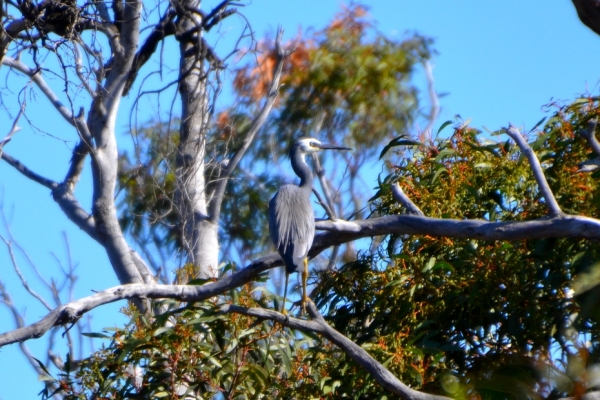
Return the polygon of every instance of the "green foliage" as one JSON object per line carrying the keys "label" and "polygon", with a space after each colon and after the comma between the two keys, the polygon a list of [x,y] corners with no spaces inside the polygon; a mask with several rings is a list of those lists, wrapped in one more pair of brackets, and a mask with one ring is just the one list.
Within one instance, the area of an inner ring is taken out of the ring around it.
{"label": "green foliage", "polygon": [[[338,269],[318,273],[312,297],[331,325],[367,350],[405,383],[422,390],[467,399],[536,399],[550,394],[563,395],[584,393],[588,383],[582,376],[591,374],[599,358],[599,310],[600,254],[596,245],[585,240],[565,238],[504,242],[393,235],[372,241],[372,249]],[[510,140],[497,141],[459,121],[450,135],[417,142],[404,136],[417,114],[417,94],[410,81],[414,67],[431,56],[430,41],[417,35],[398,43],[382,36],[365,18],[365,9],[356,5],[340,14],[328,28],[298,42],[284,76],[280,99],[273,116],[227,189],[221,237],[225,253],[251,257],[266,248],[266,204],[283,176],[273,169],[273,155],[284,154],[296,137],[322,131],[329,141],[348,144],[358,150],[352,159],[344,160],[350,175],[334,174],[348,182],[345,195],[358,211],[364,200],[354,186],[359,169],[370,157],[386,155],[388,176],[382,178],[370,208],[372,215],[392,215],[404,212],[391,197],[390,186],[398,182],[409,196],[429,217],[511,222],[545,217],[547,210],[526,159]],[[109,345],[85,361],[80,371],[59,376],[61,391],[73,398],[111,397],[180,398],[182,385],[202,399],[219,394],[227,398],[384,398],[387,394],[372,378],[336,347],[316,336],[290,331],[268,322],[218,313],[219,305],[229,303],[272,308],[277,298],[266,291],[245,287],[213,300],[183,307],[168,302],[169,311],[150,322],[136,316],[130,325],[111,334]],[[177,136],[158,123],[139,132],[137,139],[146,152],[122,157],[123,225],[142,244],[153,243],[169,252],[180,247],[174,201],[175,190],[174,171]],[[577,164],[593,157],[585,140],[578,133],[600,114],[598,98],[582,98],[567,106],[551,105],[554,114],[531,129],[530,143],[541,162],[546,178],[565,213],[597,217],[600,212],[599,174],[578,174]],[[211,128],[207,154],[215,154],[206,173],[209,180],[217,179],[219,166],[238,146],[270,80],[273,53],[264,52],[257,68],[240,67],[235,84],[241,107],[222,113]],[[438,136],[448,131],[453,122],[447,121],[439,127]],[[139,381],[132,375],[138,367],[143,373]],[[391,154],[409,145],[398,159]],[[386,147],[372,145],[390,139]]]}
{"label": "green foliage", "polygon": [[173,199],[176,186],[175,161],[179,139],[176,120],[172,125],[165,126],[159,123],[150,124],[134,134],[135,154],[124,153],[120,155],[119,160],[118,178],[120,198],[120,222],[124,231],[130,234],[139,244],[146,245],[158,241],[163,247],[162,252],[170,251],[181,246],[180,232],[178,228],[178,216],[174,209]]}
{"label": "green foliage", "polygon": [[[369,351],[405,382],[432,392],[449,390],[447,382],[456,383],[450,393],[458,397],[478,394],[483,398],[521,399],[534,398],[559,386],[557,382],[571,379],[564,366],[577,359],[587,367],[598,357],[598,325],[593,312],[586,312],[581,297],[574,299],[572,293],[573,279],[594,266],[600,255],[597,245],[584,240],[564,238],[507,242],[464,240],[446,238],[391,235],[380,245],[378,251],[363,255],[339,270],[320,274],[315,298],[319,306],[328,310],[329,320],[337,329],[360,343],[368,343]],[[383,181],[373,211],[378,214],[394,214],[401,211],[389,192],[390,185],[397,181],[426,214],[430,217],[495,221],[521,221],[543,217],[547,211],[529,167],[517,147],[507,142],[492,142],[479,132],[460,123],[448,139],[439,139],[425,147],[416,148],[397,165],[391,165],[395,172]],[[598,99],[589,99],[558,109],[531,143],[542,163],[546,177],[564,211],[568,213],[595,216],[599,212],[597,200],[600,190],[595,176],[576,173],[578,163],[588,158],[589,144],[575,132],[583,130],[588,120],[600,114]],[[589,339],[583,362],[572,354],[583,348],[583,338]],[[578,335],[569,322],[579,312]],[[575,384],[559,387],[565,392],[573,391]]]}
{"label": "green foliage", "polygon": [[[338,14],[329,26],[308,38],[298,38],[293,44],[294,50],[285,69],[280,92],[280,102],[275,113],[275,119],[265,132],[278,154],[284,154],[293,142],[299,137],[311,134],[324,135],[327,140],[346,144],[357,150],[358,165],[378,153],[373,145],[408,130],[417,116],[418,106],[417,91],[411,82],[415,68],[432,55],[430,39],[414,34],[399,41],[390,39],[376,30],[374,25],[368,18],[367,7],[360,5],[352,5]],[[237,70],[236,88],[239,95],[247,104],[254,104],[265,95],[270,77],[270,69],[276,55],[267,45],[262,48],[264,52],[259,58],[259,67],[249,66]]]}
{"label": "green foliage", "polygon": [[[348,166],[348,175],[341,170],[328,171],[327,176],[337,177],[330,187],[341,188],[344,199],[353,199],[337,206],[338,215],[349,215],[362,209],[368,201],[361,186],[356,185],[361,167],[380,152],[373,145],[407,130],[418,115],[417,90],[411,83],[415,67],[430,56],[431,41],[418,35],[408,36],[400,42],[386,38],[367,19],[365,6],[354,5],[341,12],[326,29],[297,38],[291,45],[295,48],[285,67],[279,97],[267,123],[229,181],[221,209],[220,244],[226,257],[243,263],[272,248],[265,228],[268,201],[282,183],[291,179],[277,163],[279,156],[287,154],[292,142],[301,136],[313,135],[335,143],[346,143],[356,150],[354,155],[328,153],[329,166]],[[169,256],[182,249],[175,178],[178,139],[178,120],[167,123],[152,122],[134,133],[135,153],[121,155],[119,172],[121,222],[125,231],[135,239],[148,256],[161,255],[153,263],[155,268],[168,266]],[[221,168],[240,146],[270,84],[275,58],[272,43],[263,42],[256,60],[237,68],[234,86],[238,106],[220,112],[209,124],[206,134],[206,201],[210,201],[212,186],[218,179]]]}
{"label": "green foliage", "polygon": [[[358,259],[336,270],[319,272],[312,297],[331,325],[364,348],[405,383],[425,391],[466,399],[536,399],[548,395],[564,396],[583,392],[597,370],[600,340],[595,304],[588,301],[595,287],[573,298],[572,283],[595,267],[599,256],[597,246],[584,240],[564,238],[506,242],[392,235],[379,242],[375,251],[359,254]],[[201,398],[291,398],[383,398],[389,395],[361,368],[329,342],[317,336],[281,328],[276,324],[237,315],[219,314],[219,304],[233,303],[248,307],[273,307],[279,299],[263,288],[247,286],[209,301],[183,306],[169,301],[163,305],[169,310],[151,321],[135,316],[130,325],[107,336],[111,343],[85,361],[77,372],[59,375],[60,389],[69,398],[128,397],[181,398],[185,389]],[[449,138],[424,143],[392,168],[393,173],[383,180],[372,211],[377,214],[402,213],[389,193],[389,185],[396,180],[428,216],[442,218],[475,218],[490,221],[519,221],[543,217],[547,212],[529,167],[517,148],[508,142],[492,142],[478,131],[459,123]],[[574,214],[597,215],[599,188],[594,175],[575,173],[578,163],[589,157],[588,145],[577,133],[591,118],[600,115],[600,103],[596,98],[559,108],[531,141],[554,193],[565,210]],[[569,323],[579,313],[577,325]],[[180,277],[194,276],[188,271]]]}
{"label": "green foliage", "polygon": [[[282,328],[267,321],[257,321],[246,316],[221,314],[218,306],[234,300],[245,306],[267,307],[273,296],[264,290],[252,290],[247,286],[224,297],[181,307],[178,303],[170,301],[163,302],[161,307],[170,309],[151,321],[134,313],[128,326],[88,335],[110,341],[107,345],[82,362],[77,373],[66,371],[57,378],[45,377],[59,384],[56,392],[70,399],[117,398],[184,398],[188,394],[200,399],[223,398],[312,398],[319,393],[332,397],[341,383],[324,374],[340,355],[340,351],[316,338]],[[326,359],[324,352],[334,357]]]}

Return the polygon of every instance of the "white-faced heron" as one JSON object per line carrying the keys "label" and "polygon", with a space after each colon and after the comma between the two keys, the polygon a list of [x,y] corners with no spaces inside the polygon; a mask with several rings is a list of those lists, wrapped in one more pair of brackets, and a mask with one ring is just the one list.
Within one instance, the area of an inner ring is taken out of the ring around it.
{"label": "white-faced heron", "polygon": [[300,185],[296,186],[291,184],[281,187],[269,203],[269,227],[271,239],[285,263],[286,274],[282,312],[286,312],[285,306],[289,274],[296,272],[302,272],[302,308],[305,312],[305,304],[308,299],[306,289],[308,270],[308,254],[313,242],[315,230],[315,224],[314,213],[310,199],[313,182],[313,174],[306,162],[305,157],[321,150],[329,149],[340,150],[351,150],[350,148],[323,143],[313,138],[300,138],[295,142],[290,151],[291,164],[294,171],[300,179]]}

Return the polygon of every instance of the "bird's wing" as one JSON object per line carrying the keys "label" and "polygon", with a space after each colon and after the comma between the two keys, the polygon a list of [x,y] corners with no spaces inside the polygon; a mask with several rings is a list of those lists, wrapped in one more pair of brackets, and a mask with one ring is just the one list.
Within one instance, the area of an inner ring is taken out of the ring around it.
{"label": "bird's wing", "polygon": [[303,260],[307,255],[309,250],[313,243],[315,227],[314,214],[309,198],[306,193],[296,186],[292,185],[284,185],[271,200],[269,204],[269,227],[271,238],[278,251],[282,256],[286,262],[288,269],[292,269],[290,264],[294,264],[295,269],[300,268]]}

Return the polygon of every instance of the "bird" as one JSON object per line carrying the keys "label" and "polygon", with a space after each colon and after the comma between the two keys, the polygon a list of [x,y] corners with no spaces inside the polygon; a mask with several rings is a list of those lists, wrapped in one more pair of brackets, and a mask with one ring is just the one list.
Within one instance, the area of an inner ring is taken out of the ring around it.
{"label": "bird", "polygon": [[293,170],[300,179],[300,185],[287,184],[281,187],[269,202],[269,211],[268,215],[270,236],[272,241],[285,264],[286,273],[282,313],[286,314],[285,307],[289,274],[296,272],[302,272],[302,295],[301,306],[304,314],[308,297],[306,291],[308,272],[308,254],[313,242],[315,231],[315,221],[313,208],[310,199],[313,186],[313,174],[306,162],[306,156],[314,154],[321,150],[353,150],[346,147],[323,143],[316,139],[308,137],[303,137],[295,141],[291,149],[289,155]]}

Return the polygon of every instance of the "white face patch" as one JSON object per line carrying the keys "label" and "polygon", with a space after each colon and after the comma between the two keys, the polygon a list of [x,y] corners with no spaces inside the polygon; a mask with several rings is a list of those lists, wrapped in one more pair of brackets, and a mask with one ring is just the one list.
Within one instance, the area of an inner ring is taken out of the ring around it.
{"label": "white face patch", "polygon": [[320,150],[321,149],[317,146],[321,144],[321,142],[316,139],[312,138],[303,138],[298,141],[300,151],[304,154],[308,154],[316,152]]}

